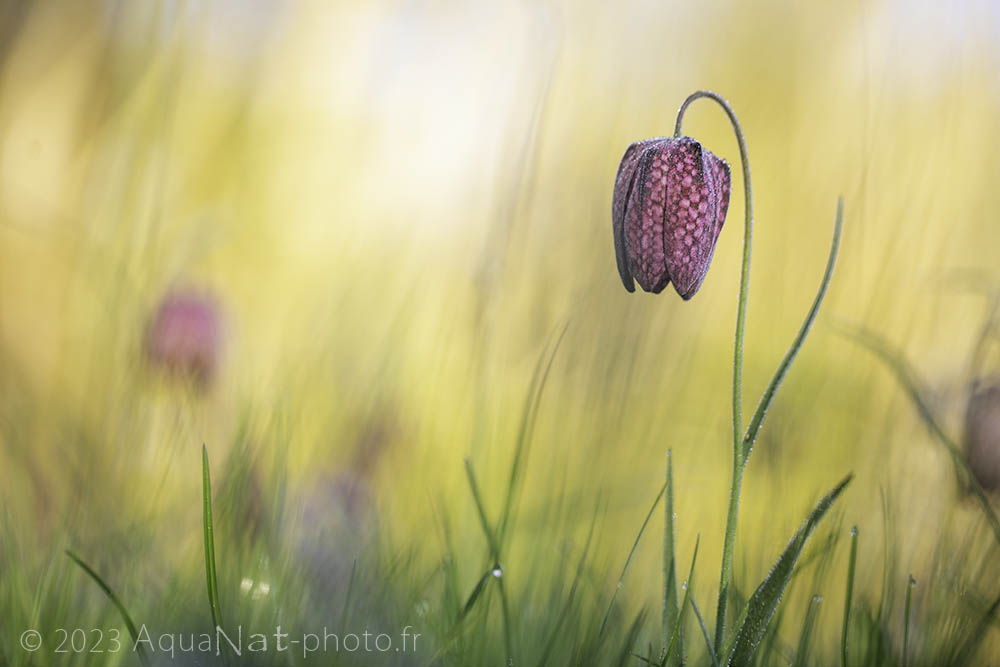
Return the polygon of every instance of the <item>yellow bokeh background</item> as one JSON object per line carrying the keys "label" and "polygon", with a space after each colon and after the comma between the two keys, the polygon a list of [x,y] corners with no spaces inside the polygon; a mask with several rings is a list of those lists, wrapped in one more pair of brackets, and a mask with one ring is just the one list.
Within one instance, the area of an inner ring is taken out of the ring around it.
{"label": "yellow bokeh background", "polygon": [[[93,546],[131,520],[163,523],[163,541],[197,542],[200,445],[222,462],[245,419],[263,466],[276,455],[286,458],[292,511],[317,481],[351,464],[373,428],[385,434],[370,480],[388,539],[438,557],[435,503],[448,508],[464,551],[483,549],[462,461],[471,459],[491,509],[498,512],[532,370],[565,325],[532,438],[516,544],[527,550],[535,531],[558,530],[580,539],[598,497],[607,504],[594,551],[611,587],[673,451],[681,562],[701,534],[702,595],[713,595],[729,484],[730,375],[743,211],[742,184],[734,168],[734,197],[709,276],[694,299],[625,293],[616,274],[610,220],[612,186],[621,153],[634,140],[671,133],[677,106],[691,90],[711,88],[729,99],[743,122],[753,171],[756,217],[746,353],[746,413],[750,411],[803,318],[822,275],[838,196],[846,201],[841,255],[824,308],[764,427],[744,484],[736,573],[746,587],[761,577],[816,498],[850,470],[857,476],[839,509],[844,531],[856,523],[866,538],[861,582],[877,588],[882,550],[880,497],[885,492],[895,508],[902,569],[921,575],[941,535],[981,519],[973,505],[956,498],[949,457],[929,436],[900,387],[869,353],[836,333],[835,322],[863,325],[899,345],[932,390],[930,401],[957,439],[969,380],[1000,368],[969,368],[974,343],[998,288],[1000,141],[1000,13],[988,3],[876,2],[488,2],[11,3],[0,15],[0,405],[4,504],[19,523],[37,526],[41,548],[66,536]],[[226,321],[222,373],[204,395],[161,380],[142,361],[142,332],[158,300],[173,286],[193,286],[217,295]],[[703,100],[688,110],[684,131],[736,165],[737,146],[722,112]],[[656,604],[659,537],[652,537],[634,565],[628,604]],[[556,498],[576,521],[545,525]]]}

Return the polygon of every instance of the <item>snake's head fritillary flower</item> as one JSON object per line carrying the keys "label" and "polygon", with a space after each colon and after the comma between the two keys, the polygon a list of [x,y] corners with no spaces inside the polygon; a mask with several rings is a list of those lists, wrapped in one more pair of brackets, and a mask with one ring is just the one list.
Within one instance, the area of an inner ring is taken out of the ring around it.
{"label": "snake's head fritillary flower", "polygon": [[967,406],[965,425],[966,453],[969,466],[982,487],[988,490],[1000,490],[1000,377],[975,386]]}
{"label": "snake's head fritillary flower", "polygon": [[687,301],[695,294],[705,278],[727,213],[730,191],[730,169],[727,163],[702,147],[698,141],[688,137],[647,139],[630,145],[623,156],[617,175],[613,198],[613,227],[618,269],[625,287],[630,292],[634,291],[633,279],[647,292],[660,293],[671,281],[679,295]]}
{"label": "snake's head fritillary flower", "polygon": [[220,316],[215,301],[209,297],[194,292],[182,291],[168,294],[160,303],[149,324],[146,337],[146,349],[149,359],[155,364],[169,371],[190,377],[202,388],[210,383],[216,373],[221,350],[221,329]]}

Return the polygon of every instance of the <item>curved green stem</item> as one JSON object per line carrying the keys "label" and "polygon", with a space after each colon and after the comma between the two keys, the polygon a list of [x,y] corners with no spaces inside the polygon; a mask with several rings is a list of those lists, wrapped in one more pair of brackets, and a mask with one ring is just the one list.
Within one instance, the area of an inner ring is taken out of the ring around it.
{"label": "curved green stem", "polygon": [[674,133],[677,138],[681,135],[683,117],[689,105],[697,99],[706,98],[713,100],[725,111],[734,130],[739,147],[744,184],[745,208],[744,242],[735,339],[733,381],[733,476],[727,518],[714,642],[716,655],[720,653],[724,643],[726,613],[734,550],[740,491],[745,460],[742,451],[742,387],[743,355],[751,255],[753,223],[753,207],[751,179],[748,155],[742,128],[733,109],[723,97],[713,91],[701,90],[690,95],[682,104],[678,112]]}

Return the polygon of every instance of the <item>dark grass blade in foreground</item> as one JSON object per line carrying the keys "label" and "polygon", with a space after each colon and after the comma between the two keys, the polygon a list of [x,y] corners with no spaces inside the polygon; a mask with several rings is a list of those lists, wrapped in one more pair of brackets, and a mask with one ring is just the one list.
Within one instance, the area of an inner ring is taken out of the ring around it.
{"label": "dark grass blade in foreground", "polygon": [[842,667],[847,667],[848,663],[848,639],[850,624],[851,610],[853,599],[854,583],[855,577],[859,532],[857,526],[851,528],[851,548],[848,568],[843,619],[843,625],[841,641],[841,649]]}
{"label": "dark grass blade in foreground", "polygon": [[477,582],[460,612],[458,618],[459,622],[464,619],[466,615],[470,612],[479,598],[493,572],[494,568],[490,567],[483,574]]}
{"label": "dark grass blade in foreground", "polygon": [[893,372],[897,380],[907,392],[919,415],[934,436],[950,455],[963,483],[973,492],[997,540],[1000,544],[1000,522],[984,490],[970,469],[959,447],[945,432],[924,398],[927,393],[913,368],[909,365],[900,352],[876,334],[863,328],[846,325],[837,325],[839,332],[857,342],[870,351]]}
{"label": "dark grass blade in foreground", "polygon": [[625,577],[641,539],[649,522],[665,493],[667,487],[666,482],[659,491],[651,507],[642,524],[629,553],[618,581],[601,624],[599,634],[603,635],[618,594],[622,587]]}
{"label": "dark grass blade in foreground", "polygon": [[820,500],[791,540],[768,575],[750,598],[743,612],[730,649],[725,653],[728,657],[726,664],[740,666],[750,664],[759,643],[763,637],[792,575],[796,562],[812,532],[854,476],[849,475]]}
{"label": "dark grass blade in foreground", "polygon": [[93,581],[97,584],[119,612],[129,632],[141,663],[148,666],[150,663],[144,645],[138,643],[139,634],[136,626],[130,615],[118,597],[106,582],[78,556],[70,550],[65,550],[66,555],[90,576]]}
{"label": "dark grass blade in foreground", "polygon": [[713,667],[719,667],[718,659],[714,651],[711,639],[709,635],[708,630],[702,615],[693,597],[690,598],[690,603],[695,614],[704,638],[709,656],[712,662]]}
{"label": "dark grass blade in foreground", "polygon": [[682,608],[679,604],[678,596],[676,566],[675,528],[672,473],[672,453],[668,450],[667,456],[665,496],[665,525],[663,555],[663,597],[662,620],[663,646],[673,646],[675,639],[677,651],[673,654],[667,649],[662,664],[666,666],[681,665],[684,661],[684,645],[683,628],[680,622]]}
{"label": "dark grass blade in foreground", "polygon": [[803,344],[814,322],[828,289],[837,259],[842,231],[843,213],[843,198],[839,198],[836,211],[833,238],[825,270],[817,293],[811,307],[796,336],[764,392],[758,405],[748,425],[743,439],[742,448],[743,465],[746,464],[768,410],[781,384]]}
{"label": "dark grass blade in foreground", "polygon": [[908,583],[905,600],[904,617],[904,621],[903,644],[902,648],[903,656],[903,667],[908,667],[909,663],[909,653],[908,649],[912,596],[912,591],[916,584],[916,581],[911,574],[908,579]]}
{"label": "dark grass blade in foreground", "polygon": [[222,623],[219,598],[214,543],[214,528],[212,512],[210,474],[207,448],[203,443],[203,524],[206,578],[207,590],[214,629],[220,628]]}
{"label": "dark grass blade in foreground", "polygon": [[793,667],[806,667],[810,664],[809,657],[810,643],[819,609],[823,599],[820,595],[814,595],[810,600],[800,634]]}

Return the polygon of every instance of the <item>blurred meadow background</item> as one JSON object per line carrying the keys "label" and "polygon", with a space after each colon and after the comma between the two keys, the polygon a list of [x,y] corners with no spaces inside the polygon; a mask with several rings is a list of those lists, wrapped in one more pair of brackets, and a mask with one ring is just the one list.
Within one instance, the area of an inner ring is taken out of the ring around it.
{"label": "blurred meadow background", "polygon": [[[611,189],[622,153],[632,141],[671,133],[678,104],[697,88],[718,90],[741,115],[753,171],[757,214],[746,343],[745,410],[748,415],[801,322],[823,273],[838,195],[846,199],[841,255],[824,308],[767,419],[744,480],[735,569],[736,589],[750,594],[815,501],[849,471],[857,476],[816,536],[788,595],[766,664],[838,664],[850,527],[859,527],[854,664],[900,664],[907,575],[915,577],[909,634],[910,664],[998,664],[1000,634],[988,607],[1000,592],[997,541],[893,372],[837,328],[862,325],[898,347],[926,385],[923,398],[958,442],[972,382],[1000,374],[1000,338],[988,327],[1000,288],[1000,9],[992,2],[869,1],[543,2],[31,2],[4,0],[0,13],[0,664],[136,664],[131,653],[96,656],[51,653],[54,629],[123,627],[115,608],[62,551],[70,548],[103,575],[136,620],[162,632],[211,628],[202,550],[201,447],[211,458],[220,592],[225,620],[261,626],[375,628],[423,633],[416,653],[327,655],[316,664],[505,664],[505,630],[514,636],[514,663],[608,663],[626,643],[639,654],[658,641],[662,583],[663,511],[650,522],[610,616],[612,642],[596,632],[637,532],[664,479],[667,449],[672,450],[680,578],[700,535],[695,598],[708,621],[713,615],[731,470],[730,382],[743,213],[742,181],[734,168],[732,203],[709,275],[695,299],[625,293],[616,272],[611,232]],[[148,349],[158,310],[174,295],[196,295],[215,338],[210,370],[182,377]],[[462,621],[458,612],[492,563],[465,472],[467,458],[493,522],[512,489],[511,532],[501,565],[512,616],[506,625],[492,584]],[[738,149],[722,112],[702,101],[687,113],[685,132],[737,166]],[[27,627],[41,630],[46,647],[32,655],[17,645]],[[693,617],[685,625],[693,664],[706,659]],[[301,657],[271,655],[258,664],[298,664]],[[981,620],[974,649],[956,648]],[[531,377],[552,358],[543,389]],[[801,644],[808,623],[815,623],[806,659]],[[520,437],[523,458],[510,474]]]}

